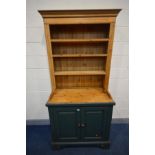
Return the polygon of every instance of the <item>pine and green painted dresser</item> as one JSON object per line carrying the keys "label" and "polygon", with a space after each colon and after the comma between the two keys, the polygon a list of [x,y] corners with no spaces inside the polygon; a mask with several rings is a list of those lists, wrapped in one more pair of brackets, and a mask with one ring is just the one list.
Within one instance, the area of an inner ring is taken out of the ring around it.
{"label": "pine and green painted dresser", "polygon": [[51,139],[53,148],[58,148],[63,146],[86,145],[96,145],[105,148],[109,148],[110,142],[109,138],[113,107],[115,104],[108,90],[113,43],[116,18],[121,9],[108,9],[106,10],[40,10],[39,12],[43,17],[47,50],[50,77],[51,81],[51,87],[52,91],[49,97],[47,104],[51,126],[51,133],[52,137]]}

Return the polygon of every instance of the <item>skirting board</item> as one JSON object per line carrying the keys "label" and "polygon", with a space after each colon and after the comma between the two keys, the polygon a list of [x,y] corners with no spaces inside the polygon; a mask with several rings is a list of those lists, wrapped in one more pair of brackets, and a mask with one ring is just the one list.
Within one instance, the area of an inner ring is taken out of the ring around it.
{"label": "skirting board", "polygon": [[[48,119],[36,119],[32,120],[26,120],[26,125],[49,125],[50,123]],[[129,118],[113,118],[112,120],[112,124],[126,123],[129,123]]]}

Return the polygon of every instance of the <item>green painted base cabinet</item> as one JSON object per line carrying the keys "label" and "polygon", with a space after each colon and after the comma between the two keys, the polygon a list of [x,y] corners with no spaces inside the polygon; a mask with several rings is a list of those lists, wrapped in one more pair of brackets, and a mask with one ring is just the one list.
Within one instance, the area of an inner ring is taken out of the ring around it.
{"label": "green painted base cabinet", "polygon": [[52,140],[52,144],[53,148],[58,148],[63,146],[80,145],[94,145],[99,146],[103,148],[109,148],[110,143],[109,138],[110,128],[112,116],[112,112],[114,103],[98,104],[93,103],[95,104],[90,103],[92,104],[82,104],[66,105],[68,104],[62,105],[57,105],[47,104],[48,107],[51,126]]}

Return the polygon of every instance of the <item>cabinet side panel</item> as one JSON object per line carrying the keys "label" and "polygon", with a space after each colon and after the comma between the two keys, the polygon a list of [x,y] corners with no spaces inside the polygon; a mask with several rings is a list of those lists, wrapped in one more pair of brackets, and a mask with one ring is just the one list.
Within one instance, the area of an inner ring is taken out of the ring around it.
{"label": "cabinet side panel", "polygon": [[110,72],[111,63],[112,51],[113,45],[114,35],[115,23],[113,22],[114,23],[110,23],[110,28],[109,37],[108,50],[106,64],[106,69],[105,70],[106,74],[105,79],[103,83],[104,90],[107,91],[108,89],[109,82]]}
{"label": "cabinet side panel", "polygon": [[104,119],[105,117],[105,126],[106,124],[105,129],[104,140],[109,140],[110,132],[111,123],[112,117],[113,107],[109,107],[111,108],[107,108],[105,114]]}
{"label": "cabinet side panel", "polygon": [[51,86],[53,92],[56,88],[55,80],[54,71],[54,66],[52,54],[52,50],[50,38],[50,29],[48,24],[44,24],[45,31],[45,35],[47,48],[48,60],[49,64],[49,68],[51,81]]}

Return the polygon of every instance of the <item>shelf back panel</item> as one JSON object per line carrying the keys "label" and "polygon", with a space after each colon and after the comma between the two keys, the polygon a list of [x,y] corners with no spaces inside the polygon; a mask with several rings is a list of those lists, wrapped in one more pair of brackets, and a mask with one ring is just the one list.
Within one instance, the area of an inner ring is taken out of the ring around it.
{"label": "shelf back panel", "polygon": [[104,42],[102,43],[52,43],[53,53],[54,54],[106,54],[107,52],[108,42]]}
{"label": "shelf back panel", "polygon": [[75,58],[77,59],[69,58],[54,58],[54,63],[55,71],[104,71],[105,69],[105,65],[106,59],[101,57],[99,58],[93,57],[89,57],[91,58]]}
{"label": "shelf back panel", "polygon": [[56,79],[56,87],[59,88],[81,88],[94,87],[103,88],[103,84],[104,76],[100,75],[90,75],[92,76],[86,75],[80,75],[76,76],[57,76]]}
{"label": "shelf back panel", "polygon": [[109,36],[109,30],[110,24],[81,24],[77,25],[73,24],[75,25],[52,25],[50,26],[50,30],[51,34],[50,34],[52,39],[83,39],[104,38],[108,38]]}

